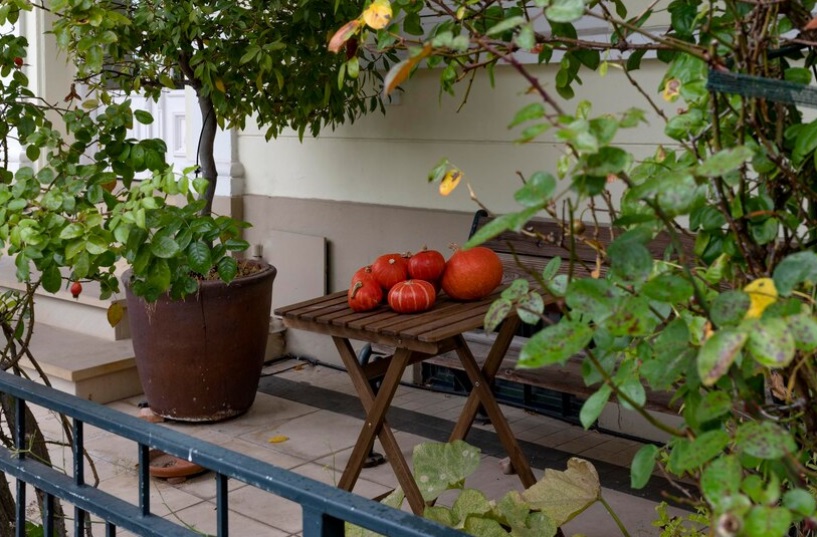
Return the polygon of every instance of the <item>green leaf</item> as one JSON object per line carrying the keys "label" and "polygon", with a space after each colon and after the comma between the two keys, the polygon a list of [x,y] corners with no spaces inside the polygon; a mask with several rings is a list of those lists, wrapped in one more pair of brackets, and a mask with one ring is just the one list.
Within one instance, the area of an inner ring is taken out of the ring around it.
{"label": "green leaf", "polygon": [[669,273],[662,273],[646,282],[641,289],[643,294],[653,300],[673,304],[677,304],[685,302],[693,295],[694,289],[692,285],[686,278]]}
{"label": "green leaf", "polygon": [[168,229],[163,229],[155,234],[150,243],[150,249],[152,254],[159,258],[168,259],[173,257],[180,252],[180,248],[178,244],[174,239],[172,230]]}
{"label": "green leaf", "polygon": [[483,515],[489,513],[492,508],[491,503],[482,491],[470,488],[462,491],[452,506],[452,510],[455,520],[460,521],[464,521],[471,516],[476,515]]}
{"label": "green leaf", "polygon": [[538,101],[527,105],[518,111],[512,121],[508,126],[509,129],[520,124],[531,120],[543,118],[545,115],[544,105]]}
{"label": "green leaf", "polygon": [[149,112],[142,110],[135,110],[133,113],[135,119],[141,123],[147,125],[152,124],[154,120],[153,116]]}
{"label": "green leaf", "polygon": [[517,213],[511,213],[499,216],[482,226],[466,243],[463,247],[468,248],[478,245],[497,236],[501,233],[509,230],[518,231],[540,210],[536,207],[532,207]]}
{"label": "green leaf", "polygon": [[611,267],[611,273],[623,281],[628,282],[638,282],[645,281],[652,271],[653,263],[653,258],[646,246],[634,240],[616,239],[610,245],[607,252]]}
{"label": "green leaf", "polygon": [[593,330],[587,325],[564,318],[560,322],[545,328],[534,335],[522,348],[517,366],[521,368],[534,368],[557,363],[562,363],[583,350],[592,338]]}
{"label": "green leaf", "polygon": [[524,17],[520,16],[514,16],[503,20],[489,29],[486,33],[487,37],[488,36],[496,35],[504,32],[526,23],[527,21]]}
{"label": "green leaf", "polygon": [[741,291],[726,291],[716,296],[712,302],[710,309],[710,316],[713,323],[718,327],[739,324],[743,319],[751,304],[748,294]]}
{"label": "green leaf", "polygon": [[513,303],[511,300],[504,298],[500,298],[493,302],[485,316],[484,327],[487,332],[493,332],[511,311],[513,307]]}
{"label": "green leaf", "polygon": [[586,400],[582,406],[580,413],[580,420],[584,429],[589,429],[598,418],[606,405],[612,392],[612,390],[608,384],[604,384],[592,395]]}
{"label": "green leaf", "polygon": [[728,413],[732,410],[733,405],[731,396],[727,393],[722,391],[708,392],[698,406],[695,415],[698,422],[703,423],[715,419]]}
{"label": "green leaf", "polygon": [[552,0],[549,6],[545,10],[545,15],[549,21],[560,23],[569,23],[578,20],[584,13],[584,4],[582,0]]}
{"label": "green leaf", "polygon": [[644,444],[638,451],[633,458],[631,465],[631,488],[638,490],[643,488],[648,482],[653,472],[659,451],[657,446],[653,444]]}
{"label": "green leaf", "polygon": [[191,269],[201,275],[207,275],[212,267],[213,266],[210,249],[206,243],[202,241],[194,241],[189,244],[187,248],[187,259]]}
{"label": "green leaf", "polygon": [[787,490],[783,495],[782,502],[785,507],[801,516],[813,516],[817,507],[817,503],[813,495],[806,490],[798,488],[797,489]]}
{"label": "green leaf", "polygon": [[55,293],[60,290],[62,282],[62,277],[59,268],[55,265],[49,265],[43,272],[41,280],[41,283],[44,290],[50,293]]}
{"label": "green leaf", "polygon": [[748,339],[747,334],[733,329],[725,328],[716,332],[705,341],[699,352],[697,359],[697,369],[702,382],[706,386],[711,386],[727,372]]}
{"label": "green leaf", "polygon": [[518,315],[522,322],[533,325],[540,321],[544,310],[544,302],[541,295],[535,292],[530,292],[518,300],[516,310]]}
{"label": "green leaf", "polygon": [[744,453],[763,460],[774,460],[797,452],[797,447],[789,432],[776,424],[768,421],[760,422],[747,422],[740,425],[737,431],[735,441],[738,448]]}
{"label": "green leaf", "polygon": [[556,179],[550,174],[542,172],[535,172],[528,180],[525,185],[514,194],[514,199],[521,205],[533,208],[540,209],[548,204],[551,200],[556,187]]}
{"label": "green leaf", "polygon": [[714,458],[722,453],[731,440],[728,433],[720,429],[717,429],[705,432],[693,440],[688,451],[685,455],[679,468],[683,471],[693,470],[699,468]]}
{"label": "green leaf", "polygon": [[217,271],[221,280],[229,284],[236,276],[238,271],[236,259],[231,257],[221,257],[217,263]]}
{"label": "green leaf", "polygon": [[616,301],[614,310],[604,323],[604,327],[616,336],[643,336],[652,333],[659,320],[652,310],[649,302],[646,297],[630,295]]}
{"label": "green leaf", "polygon": [[414,447],[412,458],[414,476],[424,500],[429,501],[434,500],[443,492],[455,486],[461,485],[478,467],[480,462],[480,453],[478,449],[460,440],[449,443],[425,442]]}
{"label": "green leaf", "polygon": [[744,519],[744,531],[741,533],[747,537],[763,537],[784,536],[788,535],[792,520],[791,514],[787,509],[778,507],[755,505]]}
{"label": "green leaf", "polygon": [[550,259],[545,267],[542,272],[542,277],[545,282],[549,281],[553,279],[556,275],[561,265],[562,259],[558,256],[557,256]]}
{"label": "green leaf", "polygon": [[743,146],[738,146],[731,148],[722,150],[711,156],[700,165],[697,170],[699,174],[705,177],[713,178],[720,177],[738,169],[753,158],[753,152],[749,147]]}
{"label": "green leaf", "polygon": [[798,315],[790,316],[786,319],[790,333],[794,339],[795,345],[797,349],[807,352],[812,352],[817,349],[817,320],[809,314]]}
{"label": "green leaf", "polygon": [[810,251],[802,251],[790,255],[784,258],[775,268],[773,275],[775,286],[781,296],[788,296],[796,287],[805,282],[817,283],[817,253]]}
{"label": "green leaf", "polygon": [[579,314],[586,315],[596,323],[600,323],[613,313],[614,300],[620,298],[608,280],[589,278],[570,281],[565,297],[566,305]]}
{"label": "green leaf", "polygon": [[740,489],[742,474],[742,466],[737,456],[733,455],[726,455],[711,462],[703,471],[701,475],[701,490],[708,501],[715,506],[719,506],[723,499],[738,493]]}
{"label": "green leaf", "polygon": [[170,269],[166,260],[160,258],[158,259],[154,259],[149,266],[146,280],[147,284],[151,287],[154,292],[159,293],[163,292],[170,287],[172,274]]}
{"label": "green leaf", "polygon": [[781,318],[764,318],[755,323],[749,333],[749,338],[746,348],[759,364],[772,368],[780,368],[785,367],[793,360],[795,352],[795,342],[787,326],[787,321]]}
{"label": "green leaf", "polygon": [[817,120],[808,123],[804,123],[798,131],[796,136],[794,148],[792,154],[792,158],[796,164],[800,164],[817,149]]}
{"label": "green leaf", "polygon": [[82,236],[84,233],[84,227],[77,223],[71,223],[61,230],[59,237],[62,240],[66,240],[76,238]]}

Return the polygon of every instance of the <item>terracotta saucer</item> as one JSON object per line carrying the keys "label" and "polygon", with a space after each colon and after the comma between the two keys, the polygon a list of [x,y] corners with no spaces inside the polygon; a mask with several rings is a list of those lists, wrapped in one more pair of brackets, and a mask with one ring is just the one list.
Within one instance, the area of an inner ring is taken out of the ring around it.
{"label": "terracotta saucer", "polygon": [[155,449],[151,449],[149,453],[150,463],[149,470],[150,476],[161,478],[167,478],[186,477],[198,474],[207,471],[201,466],[177,457],[168,454],[162,451]]}

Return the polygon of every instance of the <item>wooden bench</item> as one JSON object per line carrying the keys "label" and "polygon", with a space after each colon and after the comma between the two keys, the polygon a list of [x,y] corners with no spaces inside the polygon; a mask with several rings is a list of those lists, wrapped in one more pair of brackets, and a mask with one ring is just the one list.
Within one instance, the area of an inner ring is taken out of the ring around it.
{"label": "wooden bench", "polygon": [[[519,278],[525,278],[538,287],[529,271],[540,274],[550,260],[558,256],[563,259],[560,272],[572,270],[575,275],[586,276],[597,269],[603,275],[608,267],[600,253],[620,233],[609,226],[586,224],[583,233],[572,236],[557,222],[550,220],[534,220],[525,226],[524,233],[505,232],[483,244],[497,253],[503,264],[504,271],[503,284],[508,284]],[[586,399],[596,391],[597,386],[586,386],[582,374],[583,354],[571,358],[563,365],[554,365],[538,369],[516,369],[516,363],[520,350],[527,339],[542,327],[523,324],[510,348],[496,377],[498,381],[517,383],[524,387],[535,387],[554,392],[561,396],[562,414],[567,413],[569,405],[575,407],[580,403],[570,398]],[[458,360],[449,354],[444,354],[424,362],[421,382],[426,382],[437,368],[448,368],[460,383],[467,383],[467,379],[458,372]],[[470,347],[479,361],[483,360],[493,339],[491,334],[479,331],[465,334]],[[646,409],[661,411],[676,411],[671,403],[672,393],[648,391]],[[661,234],[647,245],[654,258],[663,259],[671,252],[669,235]],[[485,211],[478,211],[473,218],[470,237],[491,220]],[[690,236],[681,236],[682,246],[686,252],[692,253],[694,239]],[[554,305],[545,312],[554,320],[558,320],[559,308]],[[569,251],[575,252],[574,262],[569,270]]]}

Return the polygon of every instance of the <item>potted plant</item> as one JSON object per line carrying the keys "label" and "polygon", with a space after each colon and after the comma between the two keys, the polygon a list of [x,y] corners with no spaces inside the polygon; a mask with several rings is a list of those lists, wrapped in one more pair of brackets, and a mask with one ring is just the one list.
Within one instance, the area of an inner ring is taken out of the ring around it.
{"label": "potted plant", "polygon": [[[271,288],[276,269],[232,257],[248,248],[240,233],[246,224],[211,214],[217,179],[213,149],[217,128],[243,128],[249,115],[266,128],[267,140],[287,128],[316,135],[322,126],[331,126],[376,108],[379,98],[363,93],[365,79],[323,48],[325,34],[350,13],[351,6],[320,0],[272,5],[253,2],[222,2],[215,4],[167,2],[132,3],[61,0],[50,5],[56,16],[53,30],[60,46],[69,53],[77,67],[77,81],[97,94],[97,99],[110,99],[110,88],[157,99],[163,89],[190,86],[196,93],[203,125],[198,144],[198,167],[187,171],[203,177],[176,181],[163,164],[163,148],[155,140],[137,144],[130,149],[118,145],[111,167],[131,193],[108,228],[122,245],[121,253],[131,268],[125,275],[129,315],[140,378],[152,411],[166,417],[193,421],[221,419],[243,413],[252,402],[257,387],[268,330]],[[155,177],[137,185],[134,174],[149,168]],[[154,189],[162,195],[143,198],[144,191]],[[150,114],[135,112],[138,120],[151,121]],[[354,76],[337,81],[339,69]],[[239,302],[239,297],[258,302],[251,306]],[[213,379],[203,384],[203,374]]]}
{"label": "potted plant", "polygon": [[[810,15],[814,2],[698,2],[683,0],[638,4],[573,0],[495,3],[427,1],[424,5],[431,17],[421,25],[420,5],[402,0],[377,0],[335,33],[331,49],[341,51],[350,38],[372,50],[405,52],[384,79],[384,93],[394,91],[421,66],[439,67],[441,90],[455,95],[458,81],[473,81],[478,72],[508,66],[526,82],[525,103],[509,122],[520,144],[541,141],[560,145],[563,151],[548,170],[520,171],[519,210],[500,216],[473,236],[470,246],[509,230],[526,233],[525,222],[537,215],[561,220],[567,229],[585,228],[565,242],[561,272],[558,261],[544,269],[525,267],[540,283],[536,290],[521,281],[500,299],[485,320],[489,329],[515,308],[521,318],[545,323],[520,352],[519,366],[536,367],[564,361],[578,349],[585,350],[585,381],[599,389],[585,401],[580,416],[583,426],[592,427],[611,397],[662,429],[671,438],[664,446],[645,445],[632,460],[632,487],[643,487],[657,467],[675,483],[670,494],[708,519],[709,534],[736,536],[812,535],[817,525],[815,441],[817,429],[817,318],[815,314],[817,199],[815,163],[817,124],[803,108],[817,105],[814,83],[817,20]],[[569,102],[586,83],[605,84],[602,76],[614,76],[632,87],[619,113],[598,113],[590,101]],[[668,424],[645,411],[645,387],[673,391],[683,407],[680,426]],[[591,245],[611,267],[606,273],[588,267],[589,276],[576,276],[571,243]],[[647,120],[662,126],[664,138],[640,152],[621,140]],[[645,245],[659,232],[671,236],[679,263],[653,258]],[[700,520],[663,518],[659,523],[667,535],[698,534]],[[607,248],[597,246],[593,221],[608,220],[621,230]],[[544,316],[542,294],[555,297],[563,312],[559,321]],[[694,253],[685,252],[676,237],[694,234]],[[428,178],[442,180],[454,167],[444,162]],[[646,110],[630,107],[643,98]]]}

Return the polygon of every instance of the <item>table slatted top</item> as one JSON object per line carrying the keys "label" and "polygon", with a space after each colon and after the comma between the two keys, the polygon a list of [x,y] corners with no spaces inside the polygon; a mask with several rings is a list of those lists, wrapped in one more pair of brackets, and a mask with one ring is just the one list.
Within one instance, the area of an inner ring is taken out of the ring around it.
{"label": "table slatted top", "polygon": [[275,309],[275,314],[281,316],[285,325],[289,327],[336,336],[405,348],[429,354],[436,354],[449,348],[451,338],[482,326],[487,312],[492,302],[499,296],[499,289],[485,299],[469,302],[457,302],[444,295],[440,295],[432,309],[424,312],[409,314],[396,313],[384,304],[368,312],[355,312],[347,305],[347,291],[342,291]]}

